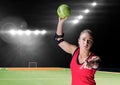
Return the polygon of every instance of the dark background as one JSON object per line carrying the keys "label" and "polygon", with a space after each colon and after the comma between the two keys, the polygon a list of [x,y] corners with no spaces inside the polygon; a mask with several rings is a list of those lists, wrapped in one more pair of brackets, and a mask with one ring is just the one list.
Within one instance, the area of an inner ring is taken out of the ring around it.
{"label": "dark background", "polygon": [[[1,0],[0,3],[0,19],[1,21],[7,17],[18,17],[27,23],[28,27],[31,29],[35,29],[35,27],[40,28],[38,29],[43,29],[43,28],[49,31],[52,31],[51,34],[48,34],[43,37],[42,42],[45,42],[34,52],[37,54],[25,54],[24,56],[24,51],[21,47],[21,49],[17,49],[17,47],[14,47],[8,43],[7,43],[1,39],[0,42],[0,66],[3,67],[26,67],[28,66],[28,62],[33,61],[38,62],[38,66],[41,67],[45,66],[68,67],[71,59],[71,55],[68,54],[61,50],[54,41],[53,37],[56,30],[58,17],[56,12],[57,8],[60,4],[64,3],[68,4],[71,8],[71,15],[69,19],[71,21],[72,17],[77,15],[78,11],[82,9],[87,7],[87,2],[93,2],[94,0],[38,0],[40,1],[34,0],[28,0],[30,1],[24,0],[15,0],[17,1],[9,0]],[[99,5],[94,8],[93,7],[93,12],[89,13],[83,21],[77,24],[72,26],[68,23],[65,24],[65,39],[69,42],[77,45],[77,39],[82,28],[92,28],[95,33],[95,42],[92,49],[96,54],[100,56],[102,61],[101,63],[101,67],[104,68],[120,68],[119,60],[120,54],[119,50],[120,46],[120,37],[119,27],[120,29],[119,20],[120,11],[119,8],[119,0],[95,0],[95,1],[99,3]]]}

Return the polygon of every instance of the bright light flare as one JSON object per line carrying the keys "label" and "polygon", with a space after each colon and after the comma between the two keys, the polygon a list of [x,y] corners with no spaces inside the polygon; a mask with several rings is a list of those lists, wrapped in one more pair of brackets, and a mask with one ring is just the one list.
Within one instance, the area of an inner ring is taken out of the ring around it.
{"label": "bright light flare", "polygon": [[43,35],[47,33],[47,31],[45,30],[33,30],[35,31],[27,30],[18,30],[12,29],[10,30],[2,32],[5,33],[15,36],[16,35],[22,36],[22,35],[26,36],[35,35],[41,35],[39,34]]}
{"label": "bright light flare", "polygon": [[34,45],[37,43],[38,43],[38,39],[39,39],[38,35],[43,35],[47,33],[47,31],[45,30],[25,30],[17,29],[19,30],[15,29],[11,29],[7,31],[2,31],[2,38],[9,43],[11,43],[19,45],[33,46]]}
{"label": "bright light flare", "polygon": [[24,31],[27,36],[31,35],[32,33],[33,32],[29,30],[25,30],[27,31]]}
{"label": "bright light flare", "polygon": [[18,30],[16,33],[19,35],[23,35],[24,32],[22,30]]}
{"label": "bright light flare", "polygon": [[40,33],[40,31],[39,30],[35,30],[33,33],[36,35],[39,35]]}
{"label": "bright light flare", "polygon": [[47,33],[47,31],[46,30],[42,30],[41,33],[43,35]]}
{"label": "bright light flare", "polygon": [[81,19],[83,19],[83,17],[84,16],[80,15],[76,18]]}
{"label": "bright light flare", "polygon": [[85,9],[84,12],[85,13],[89,13],[91,11],[89,9]]}
{"label": "bright light flare", "polygon": [[93,7],[97,5],[97,4],[98,3],[94,2],[91,4]]}
{"label": "bright light flare", "polygon": [[17,34],[15,30],[11,29],[13,30],[8,31],[8,33],[12,35],[16,35]]}
{"label": "bright light flare", "polygon": [[73,20],[73,24],[76,24],[80,21],[76,19],[77,20]]}

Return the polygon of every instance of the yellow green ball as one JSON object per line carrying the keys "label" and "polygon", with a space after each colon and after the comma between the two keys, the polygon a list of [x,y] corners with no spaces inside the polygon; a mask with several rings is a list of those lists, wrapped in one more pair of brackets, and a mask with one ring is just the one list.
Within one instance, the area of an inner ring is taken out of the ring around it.
{"label": "yellow green ball", "polygon": [[64,4],[62,4],[58,7],[57,12],[58,16],[61,18],[66,18],[70,16],[71,14],[71,10],[69,6],[70,5]]}

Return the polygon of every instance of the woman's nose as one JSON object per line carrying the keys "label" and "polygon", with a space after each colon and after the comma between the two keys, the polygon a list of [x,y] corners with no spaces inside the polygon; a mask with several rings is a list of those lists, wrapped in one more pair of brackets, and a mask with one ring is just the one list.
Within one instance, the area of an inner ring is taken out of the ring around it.
{"label": "woman's nose", "polygon": [[84,41],[84,44],[87,45],[87,41]]}
{"label": "woman's nose", "polygon": [[83,43],[85,43],[85,45],[89,44],[89,41],[87,40]]}

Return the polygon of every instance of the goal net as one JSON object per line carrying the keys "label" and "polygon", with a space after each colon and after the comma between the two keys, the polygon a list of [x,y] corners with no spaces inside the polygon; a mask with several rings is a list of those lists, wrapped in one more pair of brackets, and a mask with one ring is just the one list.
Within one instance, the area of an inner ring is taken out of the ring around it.
{"label": "goal net", "polygon": [[28,67],[33,67],[37,68],[37,62],[29,62],[28,65]]}

